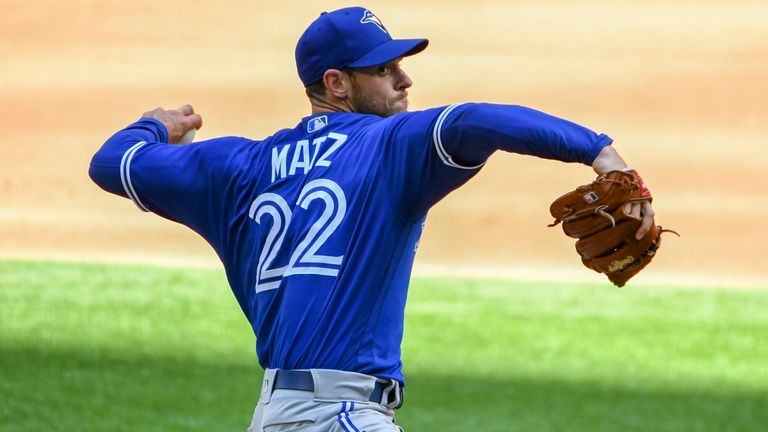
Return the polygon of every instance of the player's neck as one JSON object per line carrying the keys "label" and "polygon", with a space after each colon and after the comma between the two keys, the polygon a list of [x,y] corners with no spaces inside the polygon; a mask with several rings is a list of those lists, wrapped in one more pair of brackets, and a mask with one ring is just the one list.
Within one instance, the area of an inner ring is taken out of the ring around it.
{"label": "player's neck", "polygon": [[311,113],[312,115],[324,113],[341,112],[354,112],[354,110],[350,103],[346,100],[342,100],[338,99],[334,100],[322,99],[315,97],[310,97],[311,109]]}

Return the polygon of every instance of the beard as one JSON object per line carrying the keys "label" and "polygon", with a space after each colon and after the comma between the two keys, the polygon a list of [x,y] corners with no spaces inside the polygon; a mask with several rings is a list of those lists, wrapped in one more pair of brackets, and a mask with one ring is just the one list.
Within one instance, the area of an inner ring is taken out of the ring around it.
{"label": "beard", "polygon": [[407,112],[407,99],[405,95],[390,98],[378,97],[369,93],[362,91],[360,87],[353,80],[352,87],[352,91],[349,97],[349,102],[353,108],[354,112],[377,115],[381,117],[388,117],[403,112]]}

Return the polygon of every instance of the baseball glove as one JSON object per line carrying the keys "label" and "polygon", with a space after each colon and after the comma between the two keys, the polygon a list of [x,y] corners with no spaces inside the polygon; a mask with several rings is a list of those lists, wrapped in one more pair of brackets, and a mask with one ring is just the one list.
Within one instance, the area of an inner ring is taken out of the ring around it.
{"label": "baseball glove", "polygon": [[660,246],[662,232],[672,232],[654,224],[647,234],[639,241],[634,237],[642,221],[623,212],[627,203],[652,200],[652,196],[640,177],[634,170],[627,171],[613,171],[599,176],[591,184],[580,186],[557,199],[550,205],[550,212],[556,221],[548,226],[555,226],[561,222],[564,233],[568,236],[577,239],[576,249],[586,267],[606,275],[613,284],[620,287],[650,263]]}

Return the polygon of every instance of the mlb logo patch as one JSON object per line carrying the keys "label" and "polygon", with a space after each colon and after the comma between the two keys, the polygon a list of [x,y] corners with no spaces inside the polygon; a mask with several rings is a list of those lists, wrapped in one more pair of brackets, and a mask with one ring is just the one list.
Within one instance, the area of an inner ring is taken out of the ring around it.
{"label": "mlb logo patch", "polygon": [[593,191],[583,196],[583,197],[586,202],[590,204],[593,203],[599,199],[599,196]]}
{"label": "mlb logo patch", "polygon": [[328,123],[327,116],[321,116],[311,119],[308,123],[307,128],[308,134],[319,130],[325,127]]}

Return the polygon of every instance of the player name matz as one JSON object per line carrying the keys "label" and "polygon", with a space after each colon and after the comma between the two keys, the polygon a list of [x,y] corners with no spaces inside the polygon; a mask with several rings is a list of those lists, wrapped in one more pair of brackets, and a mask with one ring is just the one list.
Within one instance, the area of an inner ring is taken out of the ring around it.
{"label": "player name matz", "polygon": [[[311,145],[309,140],[300,140],[294,144],[279,145],[272,148],[272,156],[271,160],[272,170],[271,182],[284,178],[288,175],[295,175],[300,168],[303,174],[308,173],[313,167],[318,166],[329,167],[331,162],[328,158],[332,156],[346,141],[348,136],[343,134],[331,132],[326,135],[318,137],[312,140]],[[290,165],[288,161],[290,155]]]}

